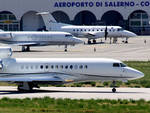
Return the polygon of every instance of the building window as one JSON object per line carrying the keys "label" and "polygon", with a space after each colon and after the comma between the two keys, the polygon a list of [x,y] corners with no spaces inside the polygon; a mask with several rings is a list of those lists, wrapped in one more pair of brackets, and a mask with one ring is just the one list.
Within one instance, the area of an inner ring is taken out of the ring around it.
{"label": "building window", "polygon": [[0,15],[0,29],[4,30],[5,31],[20,31],[20,21],[16,19],[15,15],[11,14],[13,13],[7,12],[1,12]]}

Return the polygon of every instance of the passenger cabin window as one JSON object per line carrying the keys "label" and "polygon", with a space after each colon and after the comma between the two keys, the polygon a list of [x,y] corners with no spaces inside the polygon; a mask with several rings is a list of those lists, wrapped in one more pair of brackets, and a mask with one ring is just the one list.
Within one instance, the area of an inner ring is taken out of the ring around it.
{"label": "passenger cabin window", "polygon": [[89,67],[86,65],[83,67],[86,69]]}
{"label": "passenger cabin window", "polygon": [[43,65],[41,65],[40,68],[43,69]]}
{"label": "passenger cabin window", "polygon": [[67,66],[66,64],[65,69],[68,69],[68,65]]}
{"label": "passenger cabin window", "polygon": [[48,69],[48,65],[46,65],[45,68]]}
{"label": "passenger cabin window", "polygon": [[126,67],[126,65],[122,63],[120,63],[121,68],[122,67]]}
{"label": "passenger cabin window", "polygon": [[55,66],[51,65],[51,69],[55,68],[53,67]]}
{"label": "passenger cabin window", "polygon": [[61,65],[60,68],[63,69],[63,65]]}
{"label": "passenger cabin window", "polygon": [[70,65],[70,69],[73,69],[73,65]]}
{"label": "passenger cabin window", "polygon": [[119,63],[113,63],[113,67],[120,67]]}
{"label": "passenger cabin window", "polygon": [[74,69],[78,69],[78,66],[76,65],[75,64]]}
{"label": "passenger cabin window", "polygon": [[58,65],[56,65],[55,68],[58,69]]}
{"label": "passenger cabin window", "polygon": [[78,67],[81,69],[84,67],[81,65]]}

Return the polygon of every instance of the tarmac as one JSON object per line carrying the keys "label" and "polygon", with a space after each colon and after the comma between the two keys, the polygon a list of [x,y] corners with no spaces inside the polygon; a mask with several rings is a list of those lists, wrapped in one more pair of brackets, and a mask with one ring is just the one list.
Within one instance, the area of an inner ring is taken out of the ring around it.
{"label": "tarmac", "polygon": [[[117,43],[115,44],[110,44],[108,39],[104,44],[104,40],[99,39],[99,40],[98,44],[92,44],[88,45],[88,44],[79,45],[71,47],[68,47],[68,52],[64,52],[64,47],[62,46],[59,47],[57,46],[33,47],[31,47],[31,52],[21,52],[21,47],[13,46],[12,45],[13,52],[14,50],[13,55],[12,57],[17,58],[112,58],[124,61],[150,61],[150,37],[146,36],[141,36],[134,38],[130,38],[128,44],[122,43],[123,39],[119,39]],[[117,88],[117,92],[116,93],[112,93],[110,88],[90,88],[84,87],[86,88],[62,87],[43,87],[31,93],[20,93],[18,92],[16,87],[13,87],[9,86],[7,87],[0,87],[0,98],[6,97],[13,98],[26,98],[43,97],[47,96],[53,98],[60,98],[81,99],[132,99],[136,100],[141,99],[150,100],[150,88]],[[84,39],[82,39],[86,42],[88,41]],[[4,47],[4,44],[0,44],[1,46],[3,45]]]}
{"label": "tarmac", "polygon": [[31,93],[20,93],[18,92],[16,87],[4,86],[6,87],[0,87],[0,98],[6,97],[11,98],[16,98],[20,99],[29,98],[41,98],[45,97],[56,98],[56,99],[61,98],[78,99],[127,99],[127,100],[131,99],[136,100],[143,99],[149,101],[150,99],[150,89],[148,88],[117,88],[117,92],[116,93],[112,93],[111,90],[111,88],[102,88],[84,87],[42,87],[39,89],[38,89]]}
{"label": "tarmac", "polygon": [[[97,40],[98,43],[96,44],[82,44],[74,46],[68,46],[68,52],[64,52],[64,46],[51,46],[35,47],[31,47],[31,52],[21,52],[21,47],[17,46],[12,46],[14,52],[13,55],[14,58],[18,57],[19,58],[111,58],[120,60],[125,61],[149,61],[150,59],[150,37],[146,36],[142,36],[141,38],[140,36],[135,38],[130,38],[128,44],[122,43],[123,39],[118,39],[118,42],[115,44],[110,44],[109,42],[109,38],[104,44],[104,38],[101,43],[101,39]],[[88,41],[86,39],[82,39],[86,42]],[[146,39],[146,44],[145,42]],[[95,48],[95,52],[94,50]]]}

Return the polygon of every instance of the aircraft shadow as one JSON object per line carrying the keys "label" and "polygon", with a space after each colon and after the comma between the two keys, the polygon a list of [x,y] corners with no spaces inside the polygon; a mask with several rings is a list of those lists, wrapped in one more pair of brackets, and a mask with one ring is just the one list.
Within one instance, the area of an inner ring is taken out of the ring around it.
{"label": "aircraft shadow", "polygon": [[[23,52],[23,53],[36,52],[50,52],[48,51],[40,50],[42,51],[38,50],[29,50],[31,51]],[[22,51],[12,51],[18,53],[22,53]]]}
{"label": "aircraft shadow", "polygon": [[[9,91],[0,91],[0,95],[16,94],[25,94],[29,93],[27,94],[38,93],[92,93],[90,94],[95,93],[99,94],[102,93],[114,93],[110,91],[69,91],[55,90],[34,90],[30,92],[20,92],[16,90],[17,91],[11,91],[7,90]],[[135,91],[129,92],[119,92],[119,91],[113,94],[136,94],[134,93],[138,94],[136,93],[141,94],[139,93],[143,94],[143,92],[133,92]]]}

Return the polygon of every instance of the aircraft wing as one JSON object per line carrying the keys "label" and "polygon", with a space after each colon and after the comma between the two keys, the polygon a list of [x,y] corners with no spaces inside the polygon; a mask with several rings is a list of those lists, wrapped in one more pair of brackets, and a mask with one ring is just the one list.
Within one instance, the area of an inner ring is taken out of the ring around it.
{"label": "aircraft wing", "polygon": [[7,74],[0,77],[0,81],[9,82],[41,82],[45,81],[58,82],[58,81],[61,82],[70,82],[74,80],[75,78],[73,75],[69,74],[60,73],[54,72],[50,72],[48,73],[37,73],[25,74],[27,73],[23,74]]}
{"label": "aircraft wing", "polygon": [[90,32],[83,34],[86,36],[84,37],[89,37],[90,38],[91,37],[100,38],[104,37],[105,33],[104,35],[104,32]]}

